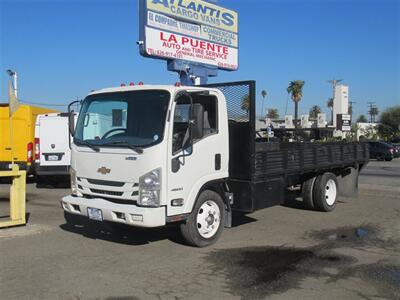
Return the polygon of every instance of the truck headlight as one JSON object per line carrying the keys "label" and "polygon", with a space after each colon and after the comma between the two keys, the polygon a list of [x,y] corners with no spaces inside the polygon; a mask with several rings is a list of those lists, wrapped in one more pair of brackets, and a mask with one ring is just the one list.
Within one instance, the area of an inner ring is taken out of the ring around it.
{"label": "truck headlight", "polygon": [[71,190],[71,194],[74,196],[78,196],[77,183],[77,179],[76,172],[71,166],[70,171],[70,176]]}
{"label": "truck headlight", "polygon": [[142,206],[153,207],[160,207],[161,179],[161,169],[157,169],[150,172],[139,178],[139,199],[138,204]]}

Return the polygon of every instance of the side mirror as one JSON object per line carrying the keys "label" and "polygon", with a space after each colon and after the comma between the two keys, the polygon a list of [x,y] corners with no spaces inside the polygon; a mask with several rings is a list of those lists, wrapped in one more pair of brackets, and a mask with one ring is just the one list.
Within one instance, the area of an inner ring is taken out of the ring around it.
{"label": "side mirror", "polygon": [[69,147],[71,150],[71,135],[73,138],[75,131],[75,114],[73,110],[71,110],[72,105],[77,104],[77,103],[81,104],[81,101],[79,100],[71,102],[68,106],[68,120],[69,136],[68,134],[69,140]]}
{"label": "side mirror", "polygon": [[68,118],[69,132],[71,136],[73,136],[75,131],[75,122],[74,111],[70,108],[75,104],[81,104],[81,100],[71,102],[68,106]]}
{"label": "side mirror", "polygon": [[198,139],[202,139],[204,135],[204,108],[201,104],[197,103],[194,103],[192,107],[190,125],[191,140]]}
{"label": "side mirror", "polygon": [[74,136],[75,130],[75,114],[73,110],[70,112],[69,113],[68,118],[69,132],[71,136]]}

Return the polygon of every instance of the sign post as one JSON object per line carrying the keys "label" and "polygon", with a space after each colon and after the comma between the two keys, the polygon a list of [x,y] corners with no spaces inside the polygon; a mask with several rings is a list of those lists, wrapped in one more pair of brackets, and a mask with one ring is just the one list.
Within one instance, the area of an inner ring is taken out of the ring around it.
{"label": "sign post", "polygon": [[141,56],[166,60],[169,71],[178,72],[182,85],[206,84],[209,77],[214,77],[218,75],[218,70],[224,70],[233,71],[238,69],[238,13],[207,1],[197,0],[140,0],[140,39],[139,44]]}

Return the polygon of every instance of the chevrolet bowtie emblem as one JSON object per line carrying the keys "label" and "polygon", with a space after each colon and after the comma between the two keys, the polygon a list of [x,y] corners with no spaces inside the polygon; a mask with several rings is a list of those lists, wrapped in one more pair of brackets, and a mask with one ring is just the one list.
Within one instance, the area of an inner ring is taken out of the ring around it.
{"label": "chevrolet bowtie emblem", "polygon": [[97,172],[102,174],[103,175],[109,174],[111,171],[112,170],[105,167],[102,167],[98,169]]}

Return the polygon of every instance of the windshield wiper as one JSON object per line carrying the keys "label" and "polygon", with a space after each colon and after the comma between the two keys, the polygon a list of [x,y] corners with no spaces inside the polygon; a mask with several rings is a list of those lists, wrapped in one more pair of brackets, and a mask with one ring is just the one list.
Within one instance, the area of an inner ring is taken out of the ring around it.
{"label": "windshield wiper", "polygon": [[116,140],[118,141],[114,141],[102,144],[102,146],[114,145],[118,145],[125,146],[131,149],[139,154],[142,154],[144,150],[141,147],[130,144],[128,141],[122,140]]}
{"label": "windshield wiper", "polygon": [[100,148],[96,145],[90,143],[83,140],[74,140],[75,143],[79,146],[86,146],[97,152],[101,151],[100,150]]}

